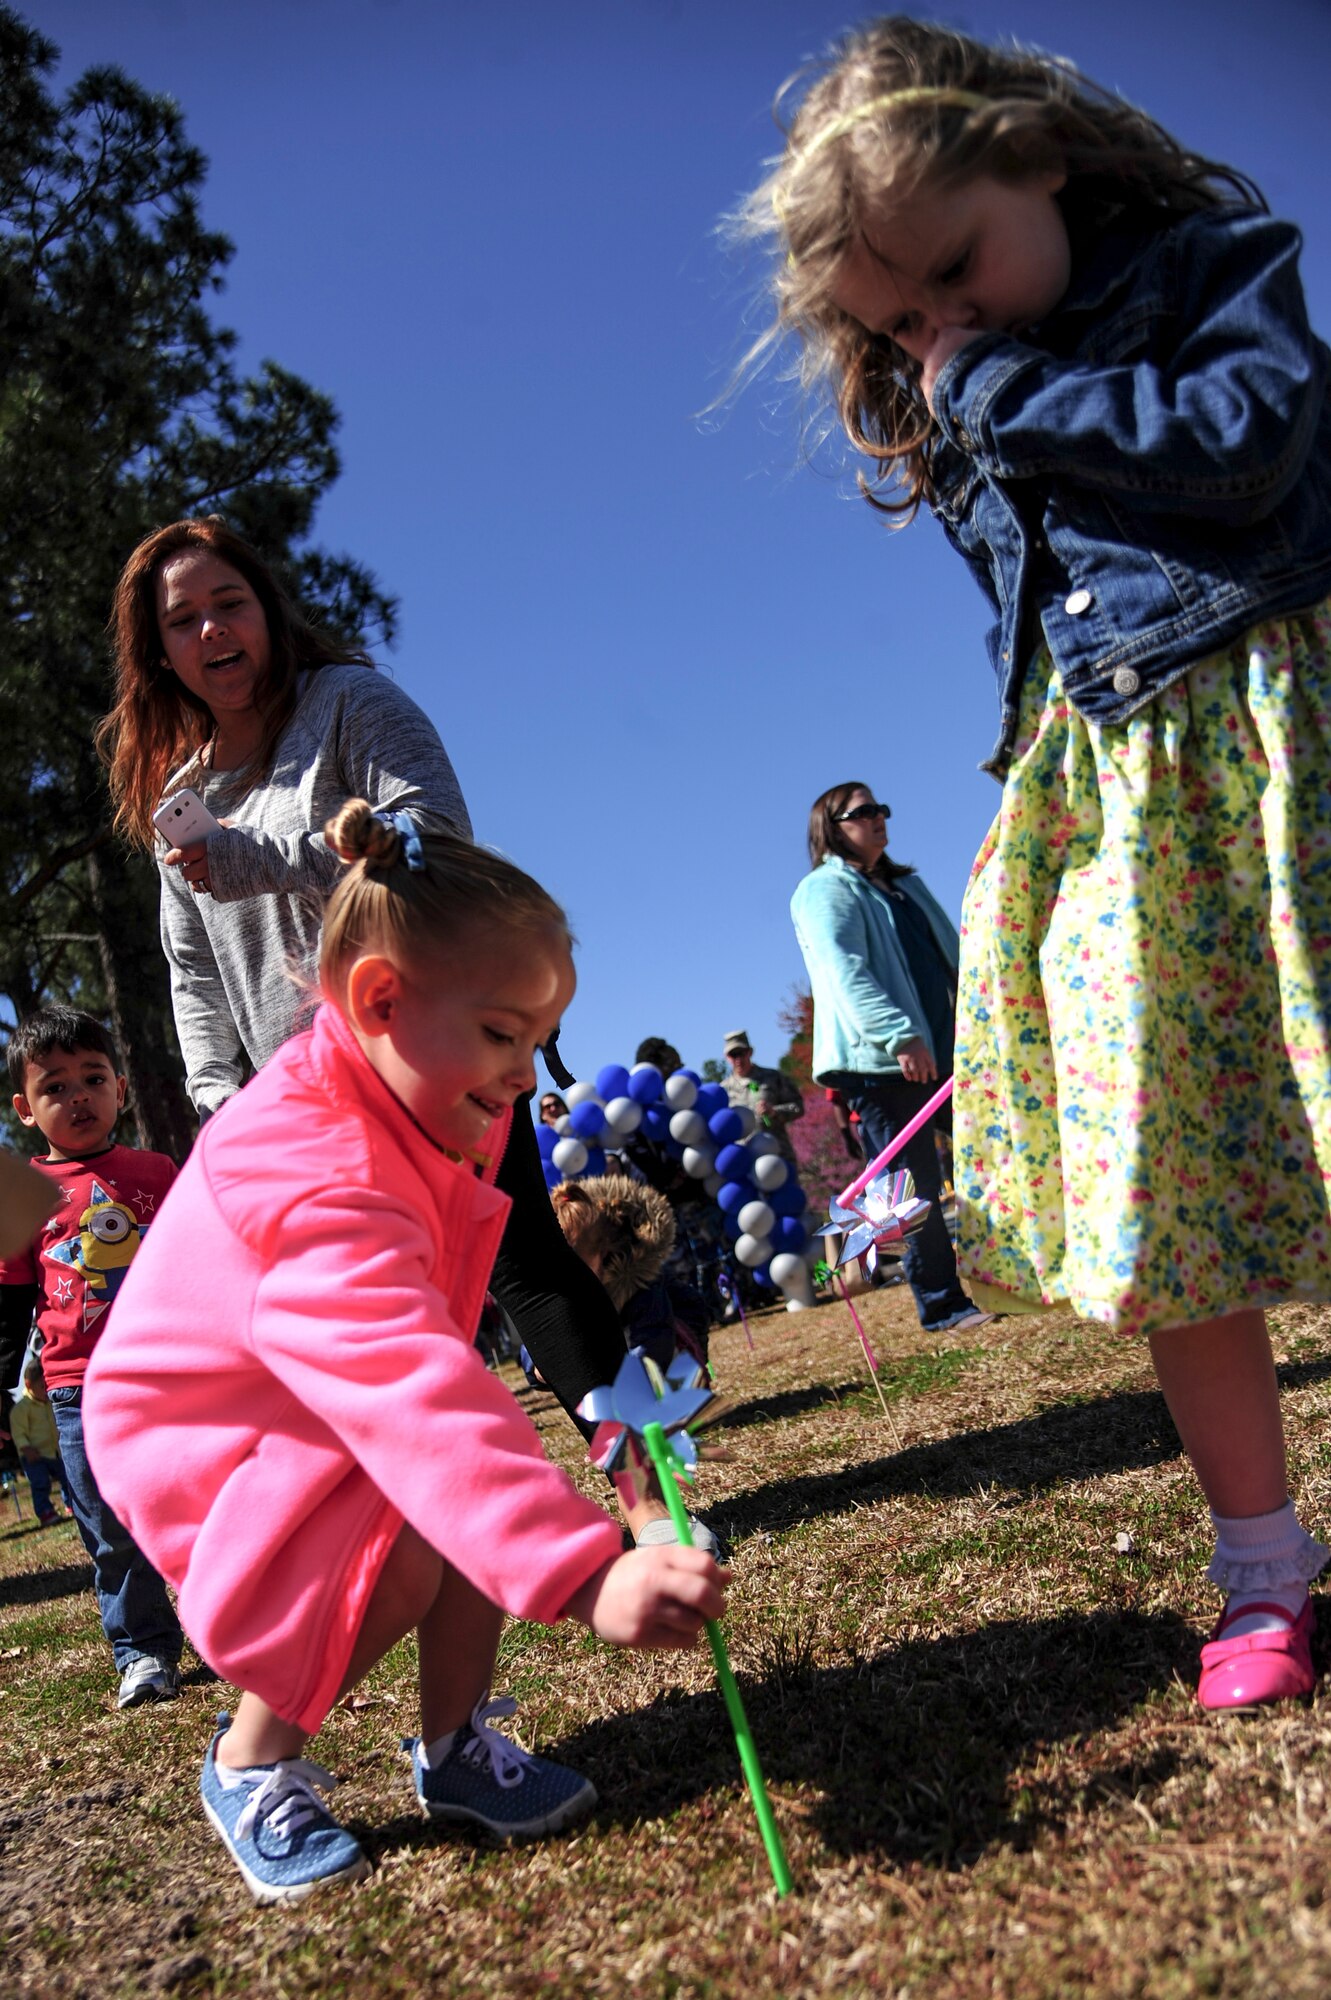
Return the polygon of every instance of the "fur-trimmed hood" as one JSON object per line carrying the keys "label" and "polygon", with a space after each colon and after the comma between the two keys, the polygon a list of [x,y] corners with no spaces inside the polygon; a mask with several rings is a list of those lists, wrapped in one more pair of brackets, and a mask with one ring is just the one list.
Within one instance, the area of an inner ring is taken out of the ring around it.
{"label": "fur-trimmed hood", "polygon": [[633,1297],[658,1279],[675,1244],[676,1226],[673,1211],[665,1196],[647,1184],[619,1175],[609,1175],[559,1184],[550,1196],[557,1212],[563,1207],[583,1207],[600,1223],[610,1240],[600,1256],[600,1278],[617,1310],[622,1311]]}

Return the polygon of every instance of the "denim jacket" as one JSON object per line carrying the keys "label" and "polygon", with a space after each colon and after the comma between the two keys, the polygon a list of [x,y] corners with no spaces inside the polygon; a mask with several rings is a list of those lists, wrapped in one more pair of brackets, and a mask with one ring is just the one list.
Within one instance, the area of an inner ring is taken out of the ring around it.
{"label": "denim jacket", "polygon": [[[924,1008],[897,931],[890,898],[838,855],[829,855],[796,886],[790,907],[809,978],[814,1007],[812,1073],[821,1085],[845,1073],[874,1076],[900,1076],[899,1048],[918,1037],[936,1057]],[[955,972],[960,948],[956,929],[917,875],[900,876],[895,886],[924,913],[944,963]]]}
{"label": "denim jacket", "polygon": [[936,514],[998,613],[988,641],[999,688],[1002,731],[988,768],[1002,772],[1010,754],[1026,657],[1041,628],[1068,698],[1088,719],[1120,723],[1197,663],[1262,620],[1312,604],[1331,591],[1331,415],[1327,348],[1310,332],[1297,265],[1301,236],[1292,225],[1232,205],[1198,213],[1156,229],[1109,227],[1082,260],[1055,312],[1023,337],[984,332],[949,359],[937,378]]}

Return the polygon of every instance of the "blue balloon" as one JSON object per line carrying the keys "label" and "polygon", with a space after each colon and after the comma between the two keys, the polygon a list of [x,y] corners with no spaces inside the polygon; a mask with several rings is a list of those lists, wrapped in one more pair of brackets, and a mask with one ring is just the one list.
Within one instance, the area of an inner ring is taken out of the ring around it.
{"label": "blue balloon", "polygon": [[560,1170],[554,1166],[551,1161],[547,1160],[543,1164],[543,1173],[547,1188],[552,1189],[562,1183],[563,1176]]}
{"label": "blue balloon", "polygon": [[714,1170],[722,1175],[724,1180],[748,1183],[751,1178],[753,1161],[751,1155],[741,1146],[732,1144],[725,1147],[717,1154]]}
{"label": "blue balloon", "polygon": [[598,1095],[607,1103],[615,1098],[629,1093],[630,1078],[628,1069],[624,1065],[612,1064],[604,1067],[598,1072],[595,1080]]}
{"label": "blue balloon", "polygon": [[737,1111],[727,1105],[725,1108],[715,1112],[708,1120],[709,1131],[719,1146],[727,1146],[735,1143],[741,1138],[743,1130],[742,1122]]}
{"label": "blue balloon", "polygon": [[726,1216],[735,1214],[752,1198],[752,1187],[745,1181],[726,1181],[719,1190],[716,1197],[718,1205]]}
{"label": "blue balloon", "polygon": [[809,1239],[805,1226],[796,1216],[780,1215],[772,1233],[778,1250],[798,1254],[804,1250]]}
{"label": "blue balloon", "polygon": [[570,1115],[570,1126],[572,1133],[585,1142],[597,1140],[605,1126],[604,1106],[589,1101],[575,1106]]}
{"label": "blue balloon", "polygon": [[739,1223],[737,1214],[725,1214],[722,1225],[724,1233],[730,1242],[736,1242],[743,1232]]}
{"label": "blue balloon", "polygon": [[645,1136],[658,1144],[663,1143],[669,1138],[669,1122],[672,1114],[669,1108],[665,1106],[652,1105],[644,1113],[641,1129]]}
{"label": "blue balloon", "polygon": [[764,1197],[777,1215],[790,1217],[802,1214],[807,1207],[807,1196],[794,1180],[790,1179],[779,1188]]}
{"label": "blue balloon", "polygon": [[596,1146],[588,1147],[587,1163],[579,1178],[599,1177],[605,1174],[607,1169],[607,1157],[603,1148]]}
{"label": "blue balloon", "polygon": [[775,1285],[770,1273],[770,1261],[755,1269],[751,1270],[751,1275],[758,1285],[768,1289],[773,1289]]}
{"label": "blue balloon", "polygon": [[718,1083],[705,1083],[699,1088],[694,1108],[708,1119],[717,1112],[727,1107],[729,1100],[725,1087]]}
{"label": "blue balloon", "polygon": [[560,1136],[551,1125],[541,1124],[536,1129],[536,1135],[538,1151],[543,1160],[548,1161],[551,1156]]}
{"label": "blue balloon", "polygon": [[665,1079],[655,1065],[645,1064],[633,1071],[629,1077],[626,1094],[645,1106],[657,1103],[661,1096]]}

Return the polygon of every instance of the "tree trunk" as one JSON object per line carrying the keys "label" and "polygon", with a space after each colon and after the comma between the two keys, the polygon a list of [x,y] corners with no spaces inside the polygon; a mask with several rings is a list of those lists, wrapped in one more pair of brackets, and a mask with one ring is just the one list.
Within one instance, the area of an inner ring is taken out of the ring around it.
{"label": "tree trunk", "polygon": [[107,1003],[120,1060],[129,1083],[128,1109],[136,1127],[138,1144],[183,1162],[195,1136],[195,1115],[184,1090],[182,1068],[171,1023],[168,975],[152,919],[156,905],[155,870],[149,883],[147,866],[110,840],[89,854],[86,863]]}

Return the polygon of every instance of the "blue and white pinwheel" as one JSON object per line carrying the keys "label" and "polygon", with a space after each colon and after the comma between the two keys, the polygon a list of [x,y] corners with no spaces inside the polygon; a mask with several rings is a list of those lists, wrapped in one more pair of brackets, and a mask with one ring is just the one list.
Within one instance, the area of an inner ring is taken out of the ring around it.
{"label": "blue and white pinwheel", "polygon": [[913,1178],[909,1171],[885,1169],[861,1190],[853,1206],[844,1206],[834,1197],[829,1204],[830,1221],[813,1234],[825,1237],[839,1235],[844,1238],[832,1263],[835,1269],[861,1256],[869,1274],[876,1268],[880,1250],[899,1244],[925,1221],[932,1203],[916,1196]]}
{"label": "blue and white pinwheel", "polygon": [[627,1506],[642,1499],[650,1474],[650,1461],[642,1436],[647,1423],[658,1423],[667,1434],[672,1470],[691,1480],[698,1460],[697,1446],[685,1427],[700,1420],[717,1398],[703,1367],[688,1354],[677,1354],[664,1374],[641,1348],[629,1349],[612,1385],[593,1388],[576,1407],[578,1415],[597,1426],[589,1444],[589,1460],[610,1475]]}

